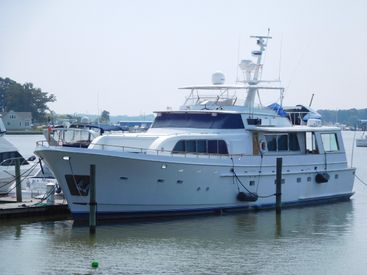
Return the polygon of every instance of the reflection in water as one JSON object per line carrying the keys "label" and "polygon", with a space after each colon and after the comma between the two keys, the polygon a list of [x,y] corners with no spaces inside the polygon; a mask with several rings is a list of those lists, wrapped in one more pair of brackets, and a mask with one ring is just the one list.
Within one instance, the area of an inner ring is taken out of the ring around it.
{"label": "reflection in water", "polygon": [[[159,273],[163,270],[169,270],[173,273],[186,273],[197,269],[211,273],[241,273],[245,270],[250,273],[265,273],[274,271],[272,265],[279,261],[284,263],[275,270],[287,273],[289,268],[296,266],[307,273],[316,271],[308,263],[309,259],[322,258],[333,253],[332,251],[325,254],[319,252],[326,246],[340,245],[345,242],[353,228],[353,202],[302,208],[284,209],[280,217],[276,217],[275,211],[253,212],[220,216],[203,217],[153,222],[140,222],[98,226],[96,236],[90,236],[88,227],[73,226],[72,221],[44,222],[32,224],[1,223],[0,228],[0,241],[2,248],[12,252],[21,238],[22,243],[20,248],[23,252],[21,259],[26,265],[17,266],[10,255],[8,263],[0,268],[7,273],[32,270],[47,272],[45,268],[35,263],[47,262],[47,269],[51,268],[54,272],[86,273],[92,260],[97,259],[106,273],[124,272],[129,273]],[[339,255],[334,251],[333,259],[338,260]],[[20,260],[18,255],[14,259]]]}
{"label": "reflection in water", "polygon": [[276,212],[275,219],[276,219],[275,224],[276,231],[275,236],[275,238],[279,238],[283,235],[281,235],[282,227],[281,213],[277,214]]}

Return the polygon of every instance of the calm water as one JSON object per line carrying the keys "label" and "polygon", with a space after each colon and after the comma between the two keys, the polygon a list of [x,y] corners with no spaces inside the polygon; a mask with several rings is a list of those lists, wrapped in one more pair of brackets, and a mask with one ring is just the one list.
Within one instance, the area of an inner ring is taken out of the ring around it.
{"label": "calm water", "polygon": [[[266,211],[220,216],[200,217],[167,221],[145,222],[114,225],[98,226],[95,238],[89,236],[87,227],[74,227],[72,221],[52,221],[34,222],[25,220],[8,222],[0,221],[0,245],[1,249],[0,274],[177,274],[348,274],[367,274],[367,187],[356,181],[355,188],[356,193],[349,202],[318,206],[283,210],[281,218],[277,220],[274,211]],[[354,164],[358,169],[356,174],[367,182],[367,148],[356,148],[354,152]],[[42,136],[7,136],[26,155],[31,154],[35,140],[40,140]],[[350,159],[354,132],[345,132],[344,136],[349,159]],[[99,268],[94,270],[90,267],[93,260],[99,261]]]}

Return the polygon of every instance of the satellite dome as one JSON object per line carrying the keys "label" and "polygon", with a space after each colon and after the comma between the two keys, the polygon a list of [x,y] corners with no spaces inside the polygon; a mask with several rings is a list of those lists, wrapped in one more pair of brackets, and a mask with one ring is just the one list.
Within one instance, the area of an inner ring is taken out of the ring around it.
{"label": "satellite dome", "polygon": [[225,80],[225,76],[223,72],[218,71],[214,73],[213,72],[212,79],[212,84],[215,85],[220,85],[224,84]]}
{"label": "satellite dome", "polygon": [[89,117],[85,116],[84,115],[81,119],[81,123],[86,124],[90,123]]}

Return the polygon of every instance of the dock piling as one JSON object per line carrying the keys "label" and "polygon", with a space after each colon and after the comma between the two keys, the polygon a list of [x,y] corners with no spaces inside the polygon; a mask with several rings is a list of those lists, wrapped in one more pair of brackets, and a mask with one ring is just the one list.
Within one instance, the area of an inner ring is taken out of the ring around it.
{"label": "dock piling", "polygon": [[96,209],[97,205],[96,200],[96,184],[95,180],[96,170],[96,166],[94,165],[90,165],[90,201],[89,206],[90,204],[89,219],[89,228],[90,234],[95,234],[96,230]]}
{"label": "dock piling", "polygon": [[281,212],[281,205],[282,187],[282,158],[277,158],[276,161],[276,214],[280,214]]}
{"label": "dock piling", "polygon": [[15,175],[16,193],[16,198],[17,202],[22,202],[21,178],[20,171],[20,159],[18,158],[16,159],[15,160]]}

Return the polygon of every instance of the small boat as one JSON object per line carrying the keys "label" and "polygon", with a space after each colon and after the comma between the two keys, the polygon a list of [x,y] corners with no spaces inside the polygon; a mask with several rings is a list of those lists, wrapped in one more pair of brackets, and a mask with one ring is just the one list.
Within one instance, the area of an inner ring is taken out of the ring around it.
{"label": "small boat", "polygon": [[[276,165],[278,157],[283,159],[282,180],[282,203],[285,207],[348,200],[353,194],[355,168],[348,165],[340,128],[323,126],[320,119],[310,115],[306,120],[304,110],[293,110],[301,115],[288,116],[282,107],[284,88],[273,82],[260,80],[262,68],[262,57],[271,36],[253,36],[259,49],[251,53],[257,61],[243,60],[239,63],[245,79],[234,84],[225,84],[225,75],[219,72],[212,74],[212,84],[188,86],[181,88],[190,92],[180,109],[157,111],[153,125],[145,132],[97,136],[87,148],[67,147],[42,141],[38,142],[34,153],[44,160],[55,176],[63,191],[74,219],[79,222],[88,219],[91,181],[91,167],[95,164],[95,174],[97,213],[97,220],[212,213],[272,208],[276,206]],[[277,92],[278,105],[265,106],[254,101],[261,95]]]}
{"label": "small boat", "polygon": [[37,167],[38,163],[35,156],[26,159],[21,155],[16,147],[10,142],[6,139],[5,135],[6,131],[5,127],[1,118],[0,119],[0,194],[3,195],[7,194],[14,189],[15,171],[16,161],[19,160],[20,166],[20,174],[22,178],[32,176],[38,171]]}
{"label": "small boat", "polygon": [[109,133],[123,133],[123,128],[119,126],[104,124],[78,123],[80,124],[72,124],[68,127],[62,126],[49,126],[43,133],[47,140],[50,145],[58,145],[68,147],[72,147],[87,148],[92,141],[97,137],[104,134]]}
{"label": "small boat", "polygon": [[361,137],[356,139],[356,146],[359,147],[367,147],[367,136],[364,131]]}

